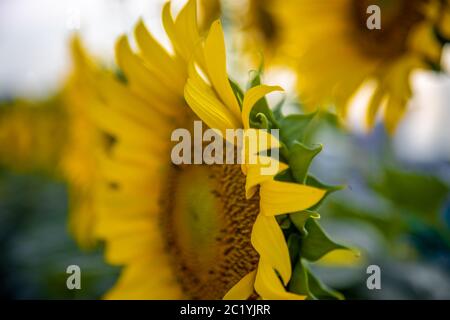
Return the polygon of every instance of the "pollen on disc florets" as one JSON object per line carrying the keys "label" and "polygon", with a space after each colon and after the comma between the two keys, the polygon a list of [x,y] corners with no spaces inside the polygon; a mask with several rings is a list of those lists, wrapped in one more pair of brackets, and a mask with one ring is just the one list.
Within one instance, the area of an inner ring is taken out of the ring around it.
{"label": "pollen on disc florets", "polygon": [[232,286],[248,273],[256,269],[259,256],[252,246],[250,241],[253,224],[259,211],[259,196],[255,195],[250,201],[245,198],[245,177],[241,171],[240,165],[204,165],[174,166],[170,175],[168,190],[161,202],[161,218],[163,234],[173,265],[173,269],[187,297],[193,299],[221,299]]}

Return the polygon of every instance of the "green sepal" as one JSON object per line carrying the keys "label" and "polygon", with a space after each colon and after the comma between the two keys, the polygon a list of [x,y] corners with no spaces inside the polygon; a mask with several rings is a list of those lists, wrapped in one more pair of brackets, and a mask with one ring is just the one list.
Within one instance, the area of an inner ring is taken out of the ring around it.
{"label": "green sepal", "polygon": [[268,130],[270,129],[269,125],[270,127],[269,121],[264,113],[257,113],[255,117],[259,120],[259,127],[260,129],[264,129]]}
{"label": "green sepal", "polygon": [[294,267],[291,278],[288,285],[288,291],[301,295],[305,295],[309,298],[316,299],[312,295],[309,289],[308,278],[308,273],[306,268],[302,260],[303,259],[298,259]]}
{"label": "green sepal", "polygon": [[297,260],[299,259],[300,255],[300,251],[301,237],[299,234],[295,233],[291,233],[288,238],[287,240],[287,244],[289,252],[290,259],[291,261],[291,265],[294,265]]}
{"label": "green sepal", "polygon": [[293,145],[294,141],[304,142],[305,134],[310,123],[316,114],[316,112],[308,114],[294,114],[283,117],[280,121],[280,138],[289,148]]}
{"label": "green sepal", "polygon": [[291,226],[291,222],[288,216],[289,215],[277,215],[276,218],[277,222],[283,230],[288,230]]}
{"label": "green sepal", "polygon": [[344,189],[345,189],[346,185],[329,185],[322,182],[315,177],[311,175],[307,175],[305,182],[306,185],[317,188],[321,189],[326,190],[326,193],[322,199],[316,204],[312,207],[308,209],[310,210],[317,210],[325,200],[328,196],[334,192]]}
{"label": "green sepal", "polygon": [[344,296],[339,292],[331,288],[326,285],[321,281],[307,268],[308,278],[308,284],[310,292],[311,292],[316,299],[331,300],[344,300]]}
{"label": "green sepal", "polygon": [[282,97],[284,98],[276,104],[274,108],[273,106],[272,112],[276,120],[279,121],[283,118],[282,109],[286,99],[286,97]]}
{"label": "green sepal", "polygon": [[320,280],[316,278],[310,270],[306,263],[303,259],[298,259],[293,271],[292,277],[288,286],[289,291],[298,294],[302,295],[306,295],[308,300],[324,299],[327,300],[343,300],[343,295],[336,291],[323,284]]}
{"label": "green sepal", "polygon": [[244,99],[244,92],[236,82],[230,79],[228,79],[231,87],[236,98],[237,98],[239,105],[242,111],[243,97]]}
{"label": "green sepal", "polygon": [[295,180],[290,169],[289,168],[280,172],[276,175],[275,174],[274,180],[282,182],[295,182]]}
{"label": "green sepal", "polygon": [[247,84],[247,90],[252,88],[261,84],[261,80],[262,70],[261,65],[260,68],[257,70],[250,70],[249,73],[249,80]]}
{"label": "green sepal", "polygon": [[292,172],[293,176],[298,183],[304,184],[306,181],[308,170],[312,161],[317,154],[321,152],[322,148],[322,144],[315,148],[310,148],[305,145],[301,142],[295,141],[292,145],[290,149],[289,162],[289,166]]}
{"label": "green sepal", "polygon": [[305,210],[299,212],[293,213],[289,215],[289,218],[292,222],[298,231],[302,236],[302,237],[306,237],[308,235],[308,231],[305,227],[306,221],[310,218],[317,219],[321,218],[319,213],[314,211]]}
{"label": "green sepal", "polygon": [[[268,129],[279,128],[279,125],[273,114],[273,113],[269,106],[265,97],[264,97],[257,101],[250,112],[250,126],[253,128],[263,128]],[[262,65],[259,70],[252,70],[250,73],[250,79],[246,88],[250,89],[261,84]],[[261,118],[260,114],[264,115],[265,119]],[[267,122],[261,122],[261,120],[265,121]]]}
{"label": "green sepal", "polygon": [[307,236],[302,239],[300,252],[303,258],[313,262],[318,260],[328,253],[334,250],[341,249],[349,249],[345,246],[337,243],[330,239],[330,238],[324,231],[315,219],[308,219],[305,224],[305,228],[307,231]]}

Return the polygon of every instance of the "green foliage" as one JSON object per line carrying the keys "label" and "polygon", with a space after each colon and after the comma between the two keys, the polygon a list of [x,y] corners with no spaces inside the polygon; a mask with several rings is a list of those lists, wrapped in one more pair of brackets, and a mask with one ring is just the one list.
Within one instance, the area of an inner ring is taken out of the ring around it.
{"label": "green foliage", "polygon": [[394,203],[410,210],[420,212],[427,215],[438,210],[442,203],[449,193],[449,187],[437,178],[430,176],[409,172],[404,172],[397,170],[385,168],[381,181],[371,183],[372,188],[381,195],[385,197]]}
{"label": "green foliage", "polygon": [[240,107],[242,108],[243,101],[244,95],[244,94],[242,90],[238,84],[234,81],[230,79],[229,78],[229,82],[233,91],[233,92],[237,99]]}
{"label": "green foliage", "polygon": [[288,148],[292,147],[294,143],[299,142],[304,142],[305,135],[312,120],[317,113],[311,113],[309,114],[294,114],[284,117],[279,120],[280,126],[280,136],[281,140],[285,143]]}
{"label": "green foliage", "polygon": [[307,231],[307,236],[302,239],[301,246],[301,250],[302,256],[306,259],[310,261],[316,261],[323,257],[326,254],[334,250],[341,249],[347,249],[345,246],[338,244],[330,239],[328,235],[324,232],[315,219],[308,219],[305,224],[305,228]]}
{"label": "green foliage", "polygon": [[289,216],[290,219],[297,229],[300,234],[304,237],[308,236],[308,231],[305,226],[305,225],[309,218],[319,219],[320,218],[320,214],[314,211],[306,210],[304,211],[303,211],[291,214]]}
{"label": "green foliage", "polygon": [[[266,98],[262,98],[256,102],[250,113],[250,125],[252,128],[271,129],[278,129],[279,125],[273,114],[273,113],[268,104]],[[251,73],[251,78],[248,84],[248,89],[249,89],[261,84],[261,75],[260,71],[255,71]]]}
{"label": "green foliage", "polygon": [[[293,270],[292,278],[289,284],[289,289],[297,294],[307,295],[309,299],[342,299],[341,295],[329,288],[313,275],[309,269],[307,262],[315,262],[331,251],[339,249],[347,249],[346,247],[333,241],[319,225],[320,214],[316,211],[322,202],[323,198],[318,204],[304,211],[281,215],[276,217],[285,237],[288,247]],[[276,176],[275,180],[307,185],[326,190],[326,197],[333,192],[342,188],[341,186],[331,186],[323,183],[308,173],[312,160],[323,150],[321,145],[311,147],[306,145],[305,138],[316,113],[283,116],[281,110],[283,101],[276,107],[274,113],[270,108],[265,98],[261,98],[255,105],[250,113],[250,124],[252,128],[280,129],[280,141],[282,145],[281,152],[282,160],[289,164],[289,168]],[[261,84],[261,70],[251,72],[251,77],[248,83],[248,89]],[[242,105],[243,92],[231,81],[236,96]]]}
{"label": "green foliage", "polygon": [[293,275],[288,287],[290,291],[299,294],[307,296],[307,299],[314,300],[318,299],[329,300],[340,300],[344,299],[343,295],[332,289],[327,286],[318,279],[309,269],[304,259],[299,259],[295,265]]}
{"label": "green foliage", "polygon": [[315,148],[310,148],[306,146],[300,142],[296,141],[291,145],[290,151],[289,166],[294,177],[297,182],[302,183],[306,183],[307,173],[310,165],[315,156],[323,150],[321,145]]}
{"label": "green foliage", "polygon": [[[118,276],[119,268],[105,264],[103,256],[103,248],[99,247],[93,252],[82,252],[67,233],[67,195],[65,185],[53,182],[40,176],[20,175],[2,172],[0,166],[0,281],[2,285],[0,289],[0,297],[11,299],[95,299],[100,298],[108,289],[112,287]],[[73,264],[81,267],[81,290],[68,290],[66,284],[68,275],[66,271],[67,267]]]}

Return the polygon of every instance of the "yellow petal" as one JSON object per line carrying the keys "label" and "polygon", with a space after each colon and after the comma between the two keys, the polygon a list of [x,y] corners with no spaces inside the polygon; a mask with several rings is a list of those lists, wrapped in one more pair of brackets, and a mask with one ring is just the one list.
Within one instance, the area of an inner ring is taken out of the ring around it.
{"label": "yellow petal", "polygon": [[91,60],[89,56],[86,52],[85,49],[82,44],[79,35],[75,36],[71,39],[71,57],[75,65],[75,70],[82,70],[86,68],[96,69],[95,68],[94,64]]}
{"label": "yellow petal", "polygon": [[260,205],[261,211],[266,215],[275,215],[294,212],[308,209],[318,203],[326,194],[326,190],[319,189],[314,187],[293,183],[276,181],[272,180],[271,181],[267,181],[261,184],[260,193]]}
{"label": "yellow petal", "polygon": [[[242,170],[245,175],[247,172],[247,166],[257,164],[261,162],[257,160],[263,160],[268,159],[267,155],[267,151],[273,149],[278,149],[281,145],[279,140],[270,132],[264,129],[255,129],[251,128],[249,129],[245,129],[243,133],[241,149],[241,156],[243,160]],[[235,141],[229,141],[234,144],[235,144]]]}
{"label": "yellow petal", "polygon": [[258,266],[255,282],[255,291],[260,295],[262,299],[269,300],[303,300],[307,297],[304,296],[288,292],[286,290],[269,262],[265,258],[261,257]]}
{"label": "yellow petal", "polygon": [[140,258],[144,256],[148,253],[149,248],[154,247],[155,236],[152,236],[150,232],[142,234],[129,234],[125,236],[118,237],[108,238],[105,246],[105,258],[108,263],[114,265],[122,265],[131,262]]}
{"label": "yellow petal", "polygon": [[76,239],[78,243],[83,249],[88,248],[92,248],[96,241],[97,240],[94,234],[93,229],[96,222],[96,214],[93,213],[91,198],[86,199],[87,195],[83,194],[80,195],[74,191],[70,191],[70,201],[71,203],[69,219],[69,229],[70,231]]}
{"label": "yellow petal", "polygon": [[[170,262],[167,259],[162,253],[156,252],[152,252],[155,258],[137,262],[127,265],[123,270],[118,280],[113,288],[105,295],[104,299],[155,299],[157,300],[172,299],[176,300],[185,298],[180,287],[168,266]],[[156,274],[159,276],[147,276]]]}
{"label": "yellow petal", "polygon": [[167,35],[169,38],[175,52],[177,54],[180,56],[183,56],[183,50],[180,46],[180,42],[178,38],[175,26],[171,13],[171,5],[170,1],[168,1],[163,5],[162,18],[163,26]]}
{"label": "yellow petal", "polygon": [[226,300],[247,300],[253,293],[256,274],[256,270],[254,270],[246,275],[227,292],[223,299]]}
{"label": "yellow petal", "polygon": [[[246,165],[246,198],[249,199],[254,195],[257,189],[257,186],[269,180],[273,180],[273,176],[289,167],[285,164],[276,160],[277,159],[267,157],[259,156],[259,163],[254,165]],[[278,168],[277,172],[272,175],[265,175],[261,174],[264,167],[268,167],[267,162],[274,166]]]}
{"label": "yellow petal", "polygon": [[127,163],[117,161],[101,153],[100,152],[97,156],[98,161],[101,165],[99,169],[99,174],[103,174],[101,176],[111,181],[128,181],[136,183],[144,183],[147,181],[151,181],[154,176],[156,175],[155,172],[144,172],[142,167]]}
{"label": "yellow petal", "polygon": [[261,214],[259,214],[254,224],[251,237],[251,243],[260,256],[260,259],[264,259],[269,265],[278,271],[285,284],[287,284],[290,279],[292,270],[291,269],[291,265],[288,248],[282,231],[274,216],[268,216]]}
{"label": "yellow petal", "polygon": [[363,265],[366,261],[357,253],[352,250],[338,249],[339,250],[334,250],[328,253],[320,259],[317,263],[322,266],[339,267],[344,267],[359,266]]}
{"label": "yellow petal", "polygon": [[275,91],[283,91],[283,88],[276,86],[258,85],[248,90],[245,94],[243,102],[242,116],[242,120],[245,129],[250,128],[249,121],[250,113],[254,105],[262,98],[269,93]]}
{"label": "yellow petal", "polygon": [[121,140],[126,141],[134,145],[138,145],[143,146],[148,145],[159,146],[162,150],[164,147],[164,143],[157,138],[159,138],[156,134],[157,130],[153,131],[148,127],[137,122],[111,108],[99,104],[97,105],[93,105],[89,111],[92,116],[94,124],[100,129],[111,134]]}
{"label": "yellow petal", "polygon": [[223,105],[221,101],[217,99],[213,91],[208,87],[197,73],[194,66],[192,64],[189,69],[189,78],[185,87],[185,97],[186,101],[196,115],[207,124],[209,128],[218,129],[223,135],[226,129],[232,129],[239,128],[239,124],[228,109]]}
{"label": "yellow petal", "polygon": [[172,57],[152,36],[145,26],[143,21],[140,19],[135,28],[134,32],[136,40],[141,52],[141,55],[147,66],[154,72],[158,74],[159,78],[163,79],[165,84],[174,89],[174,92],[182,93],[185,81],[187,77],[187,69]]}
{"label": "yellow petal", "polygon": [[402,118],[405,112],[406,108],[407,99],[403,99],[394,97],[395,96],[390,96],[387,103],[384,115],[386,128],[389,134],[394,134],[396,129]]}
{"label": "yellow petal", "polygon": [[[138,56],[132,52],[128,41],[125,37],[121,37],[116,45],[116,55],[118,64],[125,74],[131,88],[130,94],[134,92],[136,97],[145,99],[147,109],[153,109],[162,115],[166,115],[171,117],[179,115],[183,104],[183,92],[177,92],[165,85],[157,75],[145,66],[144,61]],[[122,107],[128,107],[127,103]],[[141,120],[146,118],[142,116]]]}
{"label": "yellow petal", "polygon": [[373,128],[375,121],[377,113],[381,105],[382,99],[384,98],[385,94],[385,88],[380,84],[378,84],[370,100],[370,102],[367,108],[366,119],[367,128],[369,129]]}
{"label": "yellow petal", "polygon": [[147,126],[155,130],[160,130],[166,127],[166,131],[170,129],[169,125],[171,120],[172,119],[160,113],[158,109],[154,108],[149,108],[149,105],[144,101],[135,95],[124,85],[118,81],[111,75],[106,75],[102,77],[97,77],[95,85],[99,95],[104,103],[113,110],[124,114],[128,117],[133,118],[136,122],[145,124]]}
{"label": "yellow petal", "polygon": [[212,25],[205,43],[204,53],[205,51],[205,60],[208,76],[215,90],[222,101],[227,106],[234,116],[240,123],[241,119],[241,111],[237,100],[230,85],[226,68],[226,55],[223,30],[219,21],[215,21]]}
{"label": "yellow petal", "polygon": [[[198,32],[197,23],[197,9],[196,0],[189,0],[186,4],[181,10],[175,21],[175,27],[180,44],[182,48],[185,61],[190,61],[197,52],[198,54],[197,47],[201,40]],[[204,61],[199,61],[202,66],[204,66]],[[201,59],[202,57],[196,56],[197,60]]]}

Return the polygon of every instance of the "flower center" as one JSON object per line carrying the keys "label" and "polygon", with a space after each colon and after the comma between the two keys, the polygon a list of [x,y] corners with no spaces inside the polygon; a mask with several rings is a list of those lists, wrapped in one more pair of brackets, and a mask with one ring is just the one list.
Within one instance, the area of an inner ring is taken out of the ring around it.
{"label": "flower center", "polygon": [[253,15],[254,22],[259,28],[264,38],[265,42],[271,45],[275,45],[278,39],[278,27],[275,19],[273,15],[270,11],[270,3],[266,0],[257,0],[255,1],[251,1],[249,10]]}
{"label": "flower center", "polygon": [[[359,44],[359,48],[363,54],[371,58],[394,59],[404,54],[407,48],[408,35],[416,24],[425,18],[422,12],[422,6],[429,0],[353,0],[353,9],[348,21],[355,21],[354,25],[352,37],[357,40]],[[375,5],[379,6],[381,13],[381,29],[368,29],[366,24],[370,14],[367,13],[367,8],[371,5]]]}
{"label": "flower center", "polygon": [[253,225],[259,210],[259,197],[257,196],[249,200],[245,199],[245,177],[242,173],[239,165],[183,165],[173,167],[167,193],[164,198],[161,215],[161,220],[168,250],[171,256],[175,272],[182,287],[188,298],[195,299],[221,299],[229,289],[245,275],[256,268],[258,255],[251,245],[250,238]]}

